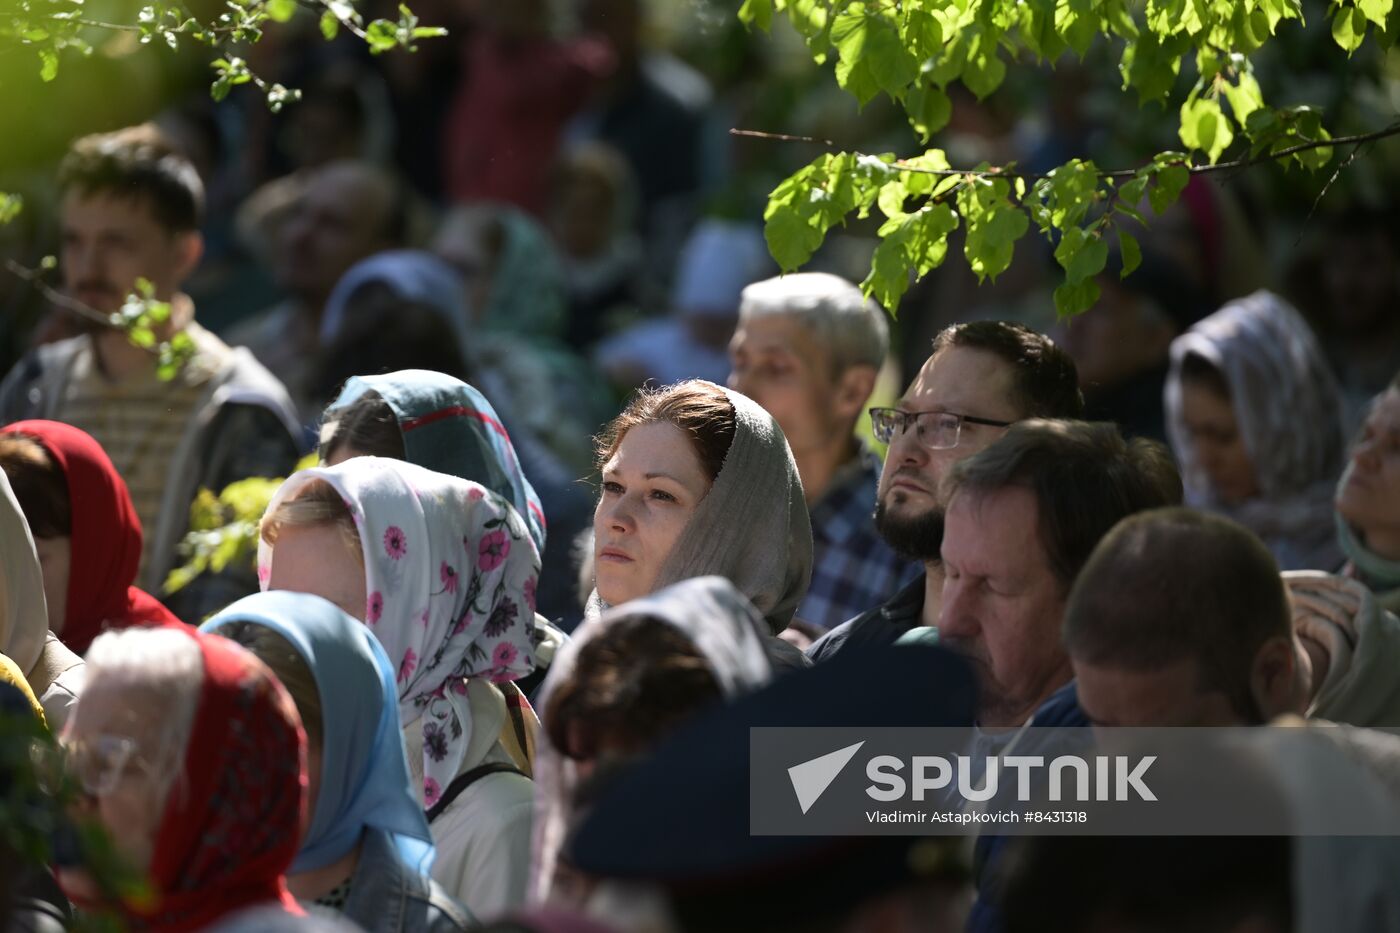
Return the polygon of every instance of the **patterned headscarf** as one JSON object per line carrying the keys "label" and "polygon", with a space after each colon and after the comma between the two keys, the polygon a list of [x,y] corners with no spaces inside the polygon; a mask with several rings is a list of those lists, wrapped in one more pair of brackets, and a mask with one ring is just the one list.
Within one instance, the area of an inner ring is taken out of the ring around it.
{"label": "patterned headscarf", "polygon": [[[1229,303],[1176,339],[1171,346],[1172,367],[1165,392],[1169,436],[1181,466],[1186,504],[1225,515],[1260,535],[1284,569],[1335,569],[1342,561],[1334,536],[1332,497],[1343,463],[1345,445],[1341,398],[1333,375],[1314,335],[1299,313],[1278,296],[1263,290]],[[1183,419],[1181,367],[1187,354],[1199,355],[1223,374],[1229,388],[1235,416],[1261,492],[1255,499],[1229,506],[1219,499],[1195,453]]]}
{"label": "patterned headscarf", "polygon": [[297,850],[306,779],[304,734],[292,700],[270,671],[250,653],[226,639],[182,629],[198,642],[204,666],[203,682],[181,772],[182,780],[169,793],[157,834],[150,872],[155,899],[148,909],[137,910],[130,929],[178,933],[203,929],[218,919],[259,903],[278,902],[290,913],[302,913],[285,886],[285,874]]}
{"label": "patterned headscarf", "polygon": [[[273,497],[269,513],[316,479],[325,481],[339,493],[354,518],[363,551],[367,588],[366,623],[379,639],[396,671],[400,722],[406,728],[416,725],[422,732],[425,806],[431,807],[456,776],[472,737],[473,726],[465,679],[482,676],[494,682],[514,681],[529,674],[536,665],[533,618],[540,559],[522,519],[509,504],[479,484],[396,460],[364,456],[333,467],[307,469],[291,476]],[[267,581],[273,549],[260,545],[260,579]]]}
{"label": "patterned headscarf", "polygon": [[521,469],[512,440],[492,404],[474,387],[451,376],[428,370],[406,370],[380,375],[356,376],[347,381],[339,396],[327,408],[325,422],[334,422],[336,414],[372,391],[382,398],[394,414],[403,437],[406,460],[432,470],[475,481],[511,502],[518,513],[524,518],[538,550],[544,551],[546,540],[546,519],[537,493]]}

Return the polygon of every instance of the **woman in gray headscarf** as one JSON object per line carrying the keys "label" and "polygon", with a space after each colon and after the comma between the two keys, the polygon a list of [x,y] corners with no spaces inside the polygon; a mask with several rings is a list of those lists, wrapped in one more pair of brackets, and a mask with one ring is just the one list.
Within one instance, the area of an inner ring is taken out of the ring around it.
{"label": "woman in gray headscarf", "polygon": [[1342,562],[1333,524],[1332,498],[1343,463],[1344,444],[1341,397],[1316,339],[1300,315],[1280,297],[1261,291],[1231,302],[1175,340],[1171,348],[1171,369],[1165,393],[1169,437],[1181,467],[1187,505],[1225,515],[1257,533],[1284,569],[1336,570]]}
{"label": "woman in gray headscarf", "polygon": [[757,608],[774,637],[788,626],[810,582],[813,546],[810,521],[798,471],[785,438],[773,417],[746,396],[702,380],[689,380],[656,390],[642,390],[599,437],[598,462],[602,477],[601,494],[594,518],[595,589],[589,601],[585,620],[597,618],[604,609],[648,594],[676,582],[707,574],[725,577]]}

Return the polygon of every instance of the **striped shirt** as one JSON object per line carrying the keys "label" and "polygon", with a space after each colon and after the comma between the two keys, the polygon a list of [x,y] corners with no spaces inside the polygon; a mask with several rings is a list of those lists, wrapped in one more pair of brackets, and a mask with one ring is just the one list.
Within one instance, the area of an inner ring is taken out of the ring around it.
{"label": "striped shirt", "polygon": [[99,371],[91,345],[84,346],[76,356],[64,396],[55,413],[55,418],[86,431],[100,443],[127,484],[145,534],[141,565],[143,574],[149,560],[162,503],[176,451],[190,429],[207,385],[222,363],[216,342],[212,345],[192,333],[201,348],[171,381],[160,381],[154,370],[114,383]]}

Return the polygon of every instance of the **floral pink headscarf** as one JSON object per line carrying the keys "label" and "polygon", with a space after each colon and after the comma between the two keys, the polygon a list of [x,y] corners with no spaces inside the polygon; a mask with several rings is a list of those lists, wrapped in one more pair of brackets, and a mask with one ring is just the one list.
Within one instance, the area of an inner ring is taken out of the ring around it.
{"label": "floral pink headscarf", "polygon": [[[422,731],[425,805],[430,808],[457,774],[470,741],[473,724],[467,697],[466,678],[482,676],[494,682],[515,681],[535,668],[534,611],[540,557],[520,515],[505,501],[479,484],[387,458],[355,458],[335,467],[306,469],[290,477],[275,494],[269,512],[314,480],[322,479],[338,491],[352,513],[363,548],[367,588],[365,622],[384,647],[397,672],[400,720],[405,729],[418,722]],[[260,577],[266,586],[272,551],[263,542],[259,554]]]}

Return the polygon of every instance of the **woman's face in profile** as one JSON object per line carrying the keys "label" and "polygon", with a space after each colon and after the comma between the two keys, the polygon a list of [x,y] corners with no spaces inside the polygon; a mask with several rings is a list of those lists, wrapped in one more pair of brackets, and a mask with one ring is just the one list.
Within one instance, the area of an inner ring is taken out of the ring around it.
{"label": "woman's face in profile", "polygon": [[614,606],[652,593],[661,569],[698,506],[710,489],[711,480],[704,470],[689,437],[682,430],[667,422],[652,422],[630,428],[602,470],[602,492],[594,516],[594,546],[596,587],[603,602]]}

